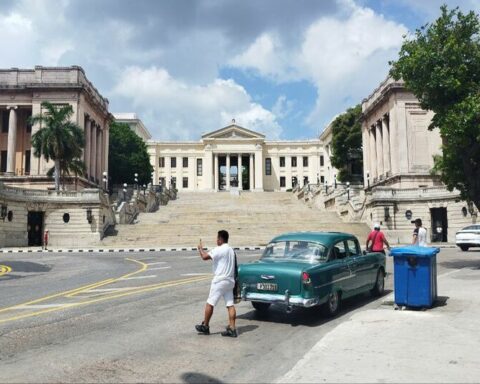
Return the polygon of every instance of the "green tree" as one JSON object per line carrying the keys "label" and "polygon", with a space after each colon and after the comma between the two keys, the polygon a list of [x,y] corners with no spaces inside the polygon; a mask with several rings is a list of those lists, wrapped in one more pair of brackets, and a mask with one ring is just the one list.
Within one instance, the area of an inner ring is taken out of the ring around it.
{"label": "green tree", "polygon": [[331,162],[334,167],[338,169],[339,173],[336,178],[341,182],[352,181],[356,181],[361,178],[363,166],[362,141],[362,135],[360,118],[361,116],[361,106],[360,104],[350,108],[344,113],[336,117],[332,123],[332,153]]}
{"label": "green tree", "polygon": [[441,8],[441,16],[431,24],[427,24],[416,30],[415,34],[412,38],[405,37],[397,61],[391,63],[391,74],[396,80],[403,79],[407,89],[411,90],[421,103],[422,108],[433,111],[435,115],[428,129],[439,129],[443,144],[441,156],[436,157],[434,171],[438,172],[442,180],[449,190],[458,189],[463,199],[473,202],[480,210],[480,17],[472,11],[464,15],[458,8],[450,10],[444,4]]}
{"label": "green tree", "polygon": [[82,129],[76,124],[70,120],[73,114],[73,109],[71,105],[66,105],[58,106],[48,102],[42,102],[41,106],[45,111],[30,118],[31,125],[40,124],[40,128],[32,137],[31,141],[35,157],[43,156],[47,161],[54,160],[54,165],[53,170],[49,173],[54,175],[55,179],[55,190],[60,190],[60,178],[62,174],[69,173],[75,163],[78,165],[81,161],[82,151],[85,142]]}
{"label": "green tree", "polygon": [[109,175],[113,184],[134,183],[134,174],[138,173],[139,185],[150,183],[153,170],[153,166],[151,165],[145,142],[131,130],[128,124],[114,122],[110,124],[109,151]]}

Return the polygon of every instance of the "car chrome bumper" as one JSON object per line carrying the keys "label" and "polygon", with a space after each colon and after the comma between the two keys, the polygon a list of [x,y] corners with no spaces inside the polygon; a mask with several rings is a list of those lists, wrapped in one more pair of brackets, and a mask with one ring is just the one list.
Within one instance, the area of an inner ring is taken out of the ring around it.
{"label": "car chrome bumper", "polygon": [[247,301],[254,301],[270,303],[282,303],[288,306],[312,307],[319,304],[318,299],[316,298],[306,299],[301,297],[295,296],[290,296],[287,290],[284,294],[263,293],[253,292],[248,292],[242,291],[242,300]]}

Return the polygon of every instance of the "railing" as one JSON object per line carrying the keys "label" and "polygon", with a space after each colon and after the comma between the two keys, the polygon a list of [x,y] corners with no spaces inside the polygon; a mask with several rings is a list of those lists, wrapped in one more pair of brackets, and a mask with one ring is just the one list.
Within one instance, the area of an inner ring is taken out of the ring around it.
{"label": "railing", "polygon": [[459,195],[459,193],[455,191],[450,192],[446,188],[442,187],[411,188],[403,189],[397,189],[376,187],[371,194],[371,200],[390,199],[410,199],[440,197],[449,197]]}
{"label": "railing", "polygon": [[0,193],[18,196],[27,197],[73,197],[79,198],[87,196],[99,196],[101,190],[95,189],[85,189],[81,191],[49,190],[45,190],[27,189],[12,187],[8,187],[1,183],[0,184]]}

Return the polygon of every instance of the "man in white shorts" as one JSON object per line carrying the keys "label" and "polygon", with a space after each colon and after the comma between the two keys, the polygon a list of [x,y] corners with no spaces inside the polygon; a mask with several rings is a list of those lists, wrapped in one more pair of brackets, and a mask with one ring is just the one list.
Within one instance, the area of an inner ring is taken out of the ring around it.
{"label": "man in white shorts", "polygon": [[413,232],[412,244],[418,246],[423,247],[427,247],[427,233],[426,229],[422,226],[422,221],[419,217],[415,220],[411,222],[415,224],[415,228]]}
{"label": "man in white shorts", "polygon": [[208,335],[210,334],[209,327],[209,323],[214,311],[214,307],[218,304],[219,300],[223,297],[227,308],[229,319],[229,325],[223,333],[222,331],[222,336],[233,337],[237,337],[237,332],[235,327],[236,311],[234,305],[234,300],[233,291],[235,284],[235,254],[232,248],[228,244],[229,235],[227,231],[221,229],[217,236],[217,246],[208,253],[204,250],[202,242],[198,245],[198,249],[203,260],[213,260],[213,272],[214,276],[211,285],[209,296],[205,308],[204,321],[199,325],[195,326],[197,332]]}

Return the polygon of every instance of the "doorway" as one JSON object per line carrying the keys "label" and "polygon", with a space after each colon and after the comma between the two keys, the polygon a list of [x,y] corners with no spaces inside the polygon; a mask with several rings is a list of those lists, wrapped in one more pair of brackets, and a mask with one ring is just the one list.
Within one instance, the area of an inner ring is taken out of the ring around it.
{"label": "doorway", "polygon": [[28,229],[28,246],[42,246],[43,244],[42,239],[43,241],[43,230],[44,212],[37,212],[29,211],[28,214],[27,231]]}
{"label": "doorway", "polygon": [[447,208],[430,208],[431,215],[432,231],[432,242],[447,242],[448,238],[448,232],[447,234],[448,227],[447,212]]}

